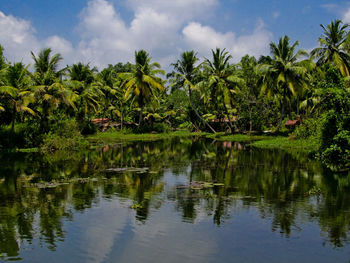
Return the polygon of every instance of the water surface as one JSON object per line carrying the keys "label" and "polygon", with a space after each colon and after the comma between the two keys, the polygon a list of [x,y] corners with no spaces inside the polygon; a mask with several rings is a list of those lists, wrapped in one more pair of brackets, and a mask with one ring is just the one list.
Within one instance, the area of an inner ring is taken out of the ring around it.
{"label": "water surface", "polygon": [[110,145],[89,152],[72,154],[60,153],[49,157],[31,153],[1,154],[0,163],[0,261],[14,260],[30,262],[237,262],[350,262],[350,174],[333,174],[317,162],[309,160],[301,154],[281,151],[256,149],[240,143],[222,142],[198,138],[177,138],[171,140]]}

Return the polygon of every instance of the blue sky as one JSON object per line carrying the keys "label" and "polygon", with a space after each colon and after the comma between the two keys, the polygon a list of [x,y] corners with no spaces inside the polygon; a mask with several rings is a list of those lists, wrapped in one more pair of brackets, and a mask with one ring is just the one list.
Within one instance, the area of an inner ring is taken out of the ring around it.
{"label": "blue sky", "polygon": [[158,61],[165,67],[176,60],[182,51],[194,49],[201,56],[209,56],[211,48],[224,47],[231,53],[236,61],[246,53],[257,56],[269,53],[268,44],[272,41],[277,41],[282,35],[289,35],[293,42],[299,39],[300,47],[309,50],[317,46],[317,39],[322,32],[319,24],[327,24],[338,17],[350,23],[350,2],[329,0],[274,0],[270,1],[252,0],[106,0],[0,0],[0,44],[5,47],[5,53],[10,61],[21,61],[31,64],[30,51],[38,52],[41,48],[49,46],[56,52],[60,52],[65,58],[64,64],[70,64],[79,61],[88,62],[101,68],[110,63],[133,61],[134,50],[143,48],[150,52],[153,58]]}

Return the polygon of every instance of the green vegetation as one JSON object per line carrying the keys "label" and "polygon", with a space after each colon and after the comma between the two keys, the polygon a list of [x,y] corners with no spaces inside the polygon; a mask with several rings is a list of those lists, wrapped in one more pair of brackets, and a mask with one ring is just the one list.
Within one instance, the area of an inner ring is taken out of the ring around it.
{"label": "green vegetation", "polygon": [[[199,58],[194,50],[183,52],[175,63],[171,64],[173,71],[166,75],[159,63],[152,61],[151,55],[144,50],[135,51],[135,63],[119,63],[100,70],[88,64],[78,63],[60,69],[61,54],[53,54],[51,48],[45,48],[37,54],[31,53],[33,60],[32,70],[21,62],[7,62],[0,45],[0,149],[39,148],[43,152],[53,152],[57,150],[83,150],[89,144],[83,136],[88,135],[89,142],[137,140],[152,140],[174,136],[183,136],[192,132],[211,133],[213,138],[220,140],[261,140],[253,145],[284,148],[293,147],[313,151],[314,155],[333,169],[350,169],[350,131],[349,127],[350,83],[350,42],[349,25],[337,19],[326,26],[322,25],[323,34],[319,39],[319,46],[310,53],[298,48],[299,42],[291,42],[288,36],[281,37],[278,43],[270,43],[271,56],[262,56],[257,59],[246,54],[238,63],[232,63],[232,57],[226,49],[217,47],[211,51],[211,58]],[[263,130],[278,136],[269,138],[254,136],[247,138],[239,134],[263,134]],[[95,133],[99,130],[104,132],[113,129],[119,132]],[[186,132],[171,132],[185,129]],[[281,134],[288,136],[282,139]]]}
{"label": "green vegetation", "polygon": [[93,135],[90,135],[86,138],[93,144],[97,144],[97,145],[101,144],[112,143],[127,141],[150,141],[179,137],[204,136],[210,133],[196,132],[190,132],[185,130],[181,131],[177,131],[169,133],[146,133],[142,134],[128,133],[124,131],[116,131],[110,130],[112,131],[104,132],[105,133],[100,132]]}

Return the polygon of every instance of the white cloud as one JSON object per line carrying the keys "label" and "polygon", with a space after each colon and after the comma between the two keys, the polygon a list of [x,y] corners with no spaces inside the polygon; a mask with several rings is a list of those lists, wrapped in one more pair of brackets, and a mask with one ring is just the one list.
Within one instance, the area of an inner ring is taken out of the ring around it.
{"label": "white cloud", "polygon": [[31,25],[28,21],[11,16],[12,15],[6,16],[4,13],[0,12],[0,43],[5,49],[5,56],[11,61],[22,61],[26,63],[30,62],[30,50],[37,51],[40,45],[36,38],[34,36],[35,31]]}
{"label": "white cloud", "polygon": [[245,54],[258,55],[265,52],[271,39],[271,33],[267,31],[262,22],[257,26],[251,34],[238,35],[234,32],[217,32],[214,28],[204,25],[205,18],[214,15],[215,6],[219,4],[219,0],[126,0],[127,5],[134,14],[129,24],[125,22],[115,7],[119,6],[121,1],[111,2],[116,0],[91,0],[80,14],[80,22],[77,28],[79,42],[74,47],[69,41],[56,35],[52,36],[46,39],[38,39],[30,22],[25,20],[6,15],[0,12],[0,43],[4,46],[9,59],[15,61],[22,60],[26,63],[31,63],[30,50],[36,52],[45,46],[51,46],[54,52],[60,52],[65,59],[64,64],[70,64],[78,61],[89,62],[94,66],[101,67],[119,62],[134,61],[134,50],[145,49],[150,53],[154,60],[158,61],[166,68],[170,63],[174,62],[182,51],[193,49],[199,52],[199,56],[205,56],[209,54],[210,50],[216,47],[227,48],[236,59]]}
{"label": "white cloud", "polygon": [[277,11],[273,13],[273,18],[276,19],[280,17],[280,12],[277,12]]}
{"label": "white cloud", "polygon": [[237,37],[233,32],[228,32],[224,33],[216,32],[213,28],[206,26],[202,26],[201,24],[192,22],[183,29],[184,38],[190,47],[198,51],[202,54],[208,55],[211,49],[218,47],[221,48],[226,48],[230,52],[233,57],[234,61],[238,61],[243,55],[248,54],[257,56],[268,52],[268,45],[272,38],[272,34],[265,29],[264,25],[261,21],[252,33],[252,34]]}
{"label": "white cloud", "polygon": [[47,47],[51,47],[55,53],[60,52],[63,56],[68,57],[73,54],[73,49],[71,43],[64,39],[58,36],[53,36],[43,40],[39,40],[35,35],[35,30],[32,26],[30,22],[10,15],[6,16],[5,14],[0,11],[0,43],[5,49],[5,57],[11,62],[16,62],[21,61],[27,64],[31,64],[32,60],[30,52],[32,51],[36,53],[42,48]]}
{"label": "white cloud", "polygon": [[350,7],[348,8],[347,9],[344,13],[342,19],[343,22],[346,23],[350,23]]}
{"label": "white cloud", "polygon": [[166,14],[169,16],[173,16],[180,24],[187,20],[195,18],[199,16],[210,16],[212,12],[210,12],[219,2],[219,0],[146,0],[128,0],[127,3],[136,13],[143,12],[144,9],[151,8],[157,12]]}

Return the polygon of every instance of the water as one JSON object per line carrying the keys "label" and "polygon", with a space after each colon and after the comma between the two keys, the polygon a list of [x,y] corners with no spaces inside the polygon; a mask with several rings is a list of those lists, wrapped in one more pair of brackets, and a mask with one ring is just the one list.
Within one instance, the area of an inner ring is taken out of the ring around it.
{"label": "water", "polygon": [[88,152],[72,154],[61,153],[51,156],[43,156],[31,153],[4,154],[0,156],[0,261],[17,260],[27,262],[310,262],[350,262],[350,174],[333,174],[315,161],[311,161],[301,154],[272,150],[255,149],[240,143],[220,142],[198,138],[178,138],[172,140],[111,145]]}

